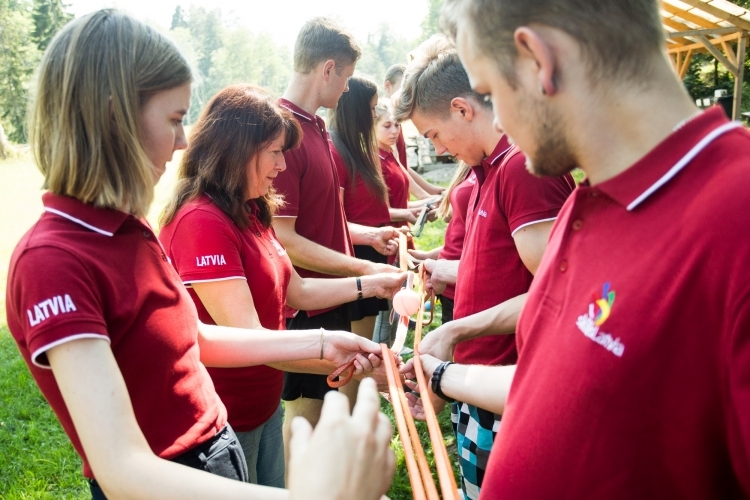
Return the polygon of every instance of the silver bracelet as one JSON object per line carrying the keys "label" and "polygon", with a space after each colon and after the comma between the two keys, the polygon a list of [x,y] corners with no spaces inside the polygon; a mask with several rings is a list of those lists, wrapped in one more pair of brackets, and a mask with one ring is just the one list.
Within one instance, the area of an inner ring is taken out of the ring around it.
{"label": "silver bracelet", "polygon": [[320,331],[320,351],[319,360],[323,360],[324,343],[323,342],[324,329],[321,326]]}

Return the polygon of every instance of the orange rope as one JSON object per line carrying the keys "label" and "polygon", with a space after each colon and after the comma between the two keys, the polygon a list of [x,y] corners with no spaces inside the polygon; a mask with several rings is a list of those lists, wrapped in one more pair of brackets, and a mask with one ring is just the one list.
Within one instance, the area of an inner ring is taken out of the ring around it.
{"label": "orange rope", "polygon": [[384,361],[386,364],[386,373],[394,411],[397,427],[403,447],[405,460],[414,498],[416,500],[426,500],[425,491],[418,464],[414,456],[414,451],[409,437],[409,431],[404,414],[404,409],[397,389],[399,382],[396,381],[396,377],[391,367],[392,363],[394,366],[392,355],[386,344],[381,344],[381,348]]}
{"label": "orange rope", "polygon": [[[459,500],[458,491],[447,451],[434,408],[427,392],[429,388],[423,370],[421,361],[418,352],[418,348],[422,335],[422,316],[424,309],[424,301],[418,314],[415,331],[414,342],[414,367],[420,389],[423,395],[421,399],[432,444],[438,478],[443,500]],[[425,271],[423,265],[421,271],[422,277],[422,288],[425,282],[424,275]]]}
{"label": "orange rope", "polygon": [[[354,364],[354,360],[353,360],[339,367],[327,377],[327,382],[330,388],[338,388],[343,386],[349,383],[354,375],[355,369]],[[347,374],[343,376],[340,380],[339,378],[343,373]]]}

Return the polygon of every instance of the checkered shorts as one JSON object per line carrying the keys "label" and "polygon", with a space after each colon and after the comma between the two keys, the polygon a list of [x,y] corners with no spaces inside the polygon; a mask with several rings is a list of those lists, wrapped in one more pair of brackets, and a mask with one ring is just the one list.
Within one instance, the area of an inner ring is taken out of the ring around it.
{"label": "checkered shorts", "polygon": [[478,500],[479,494],[490,452],[500,424],[501,416],[465,403],[456,402],[451,405],[451,415],[453,426],[457,439],[457,447],[461,472],[461,485],[465,499]]}

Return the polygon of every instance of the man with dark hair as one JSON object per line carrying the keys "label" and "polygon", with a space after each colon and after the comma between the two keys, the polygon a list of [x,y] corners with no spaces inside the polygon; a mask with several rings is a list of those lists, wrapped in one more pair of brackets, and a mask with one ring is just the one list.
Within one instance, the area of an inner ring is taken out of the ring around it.
{"label": "man with dark hair", "polygon": [[[493,127],[492,105],[471,89],[469,79],[452,43],[441,35],[435,35],[418,48],[404,75],[401,91],[394,101],[396,119],[402,120],[410,118],[419,131],[434,143],[437,153],[447,151],[473,167],[476,179],[469,202],[465,220],[465,234],[460,262],[461,274],[457,274],[459,260],[426,260],[424,264],[430,274],[430,285],[440,294],[448,281],[455,284],[454,318],[472,322],[473,315],[526,293],[544,251],[552,222],[575,185],[571,176],[541,179],[526,172],[524,155],[509,144],[507,138]],[[500,417],[475,405],[457,401],[451,407],[461,469],[463,492],[468,499],[478,499],[492,442],[500,424]],[[515,364],[516,348],[514,334],[463,341],[456,346],[456,362],[495,365]],[[451,280],[443,280],[437,275],[444,271],[452,275]],[[445,402],[438,399],[436,406],[441,407]]]}
{"label": "man with dark hair", "polygon": [[[373,246],[380,253],[388,255],[396,252],[398,232],[390,227],[376,228],[347,224],[341,201],[338,176],[329,148],[328,137],[324,121],[314,113],[321,107],[334,108],[346,87],[361,51],[352,35],[332,20],[318,17],[305,24],[297,37],[294,56],[295,68],[291,81],[279,104],[290,110],[301,125],[303,136],[300,147],[284,153],[287,168],[274,179],[274,186],[284,197],[285,205],[279,209],[273,223],[278,238],[285,248],[300,277],[330,278],[340,276],[357,276],[395,271],[395,267],[354,258],[352,244]],[[302,373],[286,373],[282,397],[286,402],[284,432],[287,447],[291,423],[295,416],[302,416],[315,425],[319,418],[324,396],[329,390],[325,376]],[[347,305],[316,311],[287,311],[287,329],[324,329],[352,331]]]}
{"label": "man with dark hair", "polygon": [[[538,175],[558,175],[579,166],[588,176],[562,209],[517,325],[518,367],[447,366],[431,379],[435,390],[503,414],[503,423],[490,457],[481,498],[686,498],[750,498],[750,229],[747,218],[750,213],[750,134],[738,123],[728,122],[720,107],[701,112],[696,109],[664,53],[664,35],[657,0],[447,0],[444,13],[476,92],[491,94],[498,124],[527,154],[530,170]],[[426,374],[431,377],[441,361],[422,354]]]}

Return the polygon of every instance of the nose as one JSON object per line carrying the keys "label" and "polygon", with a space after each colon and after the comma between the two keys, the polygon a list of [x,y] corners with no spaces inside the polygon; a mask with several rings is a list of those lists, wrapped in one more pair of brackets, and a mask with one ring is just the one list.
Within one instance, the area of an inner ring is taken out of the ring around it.
{"label": "nose", "polygon": [[178,132],[175,138],[174,150],[181,150],[185,149],[188,145],[187,139],[184,130],[184,128],[180,127]]}
{"label": "nose", "polygon": [[448,150],[439,142],[432,140],[435,149],[436,155],[442,155],[448,153]]}
{"label": "nose", "polygon": [[281,172],[285,171],[287,167],[286,166],[285,159],[283,155],[284,154],[282,154],[280,159],[276,162],[275,169]]}
{"label": "nose", "polygon": [[493,120],[493,125],[496,130],[502,133],[504,133],[501,123],[498,116],[496,114]]}

